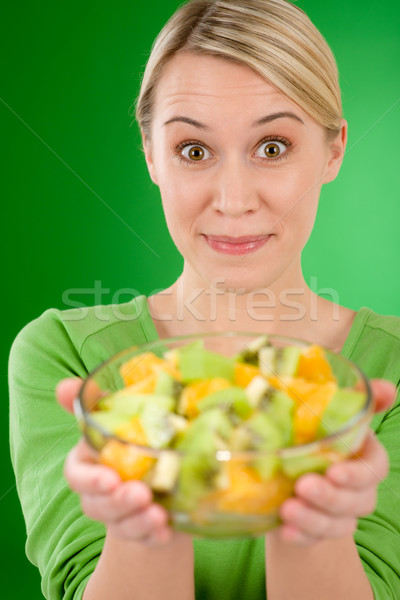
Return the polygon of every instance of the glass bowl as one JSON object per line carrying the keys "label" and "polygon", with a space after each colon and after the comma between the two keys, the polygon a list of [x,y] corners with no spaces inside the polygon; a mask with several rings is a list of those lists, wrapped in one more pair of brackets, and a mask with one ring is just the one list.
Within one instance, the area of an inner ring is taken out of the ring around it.
{"label": "glass bowl", "polygon": [[[373,410],[371,390],[367,379],[357,366],[341,356],[302,341],[279,336],[248,333],[226,332],[169,338],[126,349],[100,365],[86,378],[74,403],[75,414],[87,441],[98,454],[99,461],[117,470],[123,479],[142,479],[152,488],[154,500],[169,510],[171,527],[200,537],[217,538],[255,537],[279,525],[279,506],[294,493],[295,480],[306,472],[323,473],[332,464],[351,456],[360,449],[367,433]],[[168,374],[160,375],[160,359],[168,359]],[[335,397],[336,404],[333,410],[326,409],[327,399]]]}

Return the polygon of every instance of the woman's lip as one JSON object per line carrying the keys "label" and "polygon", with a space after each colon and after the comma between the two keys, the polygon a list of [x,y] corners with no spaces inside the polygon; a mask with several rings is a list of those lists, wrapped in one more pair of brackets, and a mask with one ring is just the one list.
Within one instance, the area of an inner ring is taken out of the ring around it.
{"label": "woman's lip", "polygon": [[270,237],[270,235],[252,236],[229,237],[227,236],[210,236],[204,235],[205,238],[211,248],[216,251],[221,253],[233,255],[244,255],[256,251],[264,245]]}
{"label": "woman's lip", "polygon": [[268,234],[260,234],[262,235],[250,236],[240,236],[236,237],[232,236],[220,236],[206,235],[207,238],[213,241],[220,242],[225,242],[233,244],[248,243],[257,242],[264,239],[268,237]]}

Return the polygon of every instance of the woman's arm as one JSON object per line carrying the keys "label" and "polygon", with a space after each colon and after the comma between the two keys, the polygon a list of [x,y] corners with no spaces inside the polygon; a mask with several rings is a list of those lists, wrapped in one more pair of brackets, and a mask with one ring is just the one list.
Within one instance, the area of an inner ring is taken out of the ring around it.
{"label": "woman's arm", "polygon": [[[95,569],[87,583],[83,595],[83,600],[133,600],[194,600],[194,554],[191,536],[173,531],[168,525],[168,515],[166,510],[152,502],[151,490],[141,481],[121,481],[118,475],[108,467],[98,464],[86,442],[82,439],[69,453],[64,468],[65,476],[71,488],[79,494],[84,513],[90,518],[103,522],[107,532],[103,549]],[[57,387],[57,399],[69,412],[81,385],[81,379],[65,379]]]}
{"label": "woman's arm", "polygon": [[115,537],[107,533],[103,551],[96,568],[87,585],[82,600],[108,600],[112,598],[116,600],[194,600],[194,568],[193,545],[189,536],[176,534],[171,542],[163,545],[153,547]]}
{"label": "woman's arm", "polygon": [[343,538],[318,542],[308,547],[296,546],[289,542],[282,540],[278,532],[274,531],[267,536],[266,553],[267,587],[267,596],[269,600],[334,600],[351,598],[351,600],[374,600],[374,596],[368,579],[362,566],[353,537],[349,536]]}
{"label": "woman's arm", "polygon": [[[185,595],[174,593],[174,598],[193,598],[193,572],[191,566],[192,543],[172,544],[172,540],[166,541],[166,526],[156,528],[156,539],[167,544],[164,551],[143,547],[143,553],[133,552],[133,545],[123,540],[117,545],[119,549],[112,553],[110,532],[114,538],[130,531],[122,518],[111,533],[95,516],[101,508],[99,494],[94,494],[90,518],[83,513],[79,496],[71,490],[63,474],[65,459],[79,440],[80,435],[75,418],[56,402],[55,387],[64,378],[83,378],[106,354],[114,352],[135,340],[143,341],[134,326],[136,321],[122,330],[117,324],[113,331],[108,322],[103,334],[104,323],[91,318],[85,321],[63,321],[61,312],[51,309],[25,327],[15,340],[10,356],[10,383],[11,449],[17,484],[26,522],[28,537],[26,548],[29,559],[39,567],[42,577],[42,592],[45,597],[81,600],[83,593],[100,598],[118,598],[114,591],[121,583],[121,573],[130,586],[140,581],[147,585],[152,570],[152,584],[160,585],[155,599],[167,597],[165,578],[161,574],[168,570],[168,581],[175,591],[185,586]],[[113,501],[115,512],[124,508],[124,493],[134,482],[119,483],[117,474],[113,472],[108,484],[119,491]],[[70,408],[80,382],[73,379],[68,379],[62,393]],[[88,497],[96,482],[82,472]],[[118,570],[113,571],[113,581],[105,582],[114,567],[110,559],[111,555],[118,556]],[[78,351],[89,334],[90,342],[84,357]],[[101,557],[107,536],[107,553]],[[90,498],[85,499],[85,509],[90,503]],[[142,498],[142,502],[149,503],[149,498]],[[132,586],[129,597],[134,598]],[[160,560],[151,562],[150,556]],[[106,585],[112,586],[112,595]]]}

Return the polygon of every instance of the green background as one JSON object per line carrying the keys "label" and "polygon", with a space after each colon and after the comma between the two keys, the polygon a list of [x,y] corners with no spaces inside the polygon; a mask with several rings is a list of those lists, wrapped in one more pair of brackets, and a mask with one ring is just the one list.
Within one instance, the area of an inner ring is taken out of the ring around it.
{"label": "green background", "polygon": [[[41,597],[39,576],[24,555],[25,530],[8,455],[8,414],[6,364],[11,342],[23,325],[50,307],[65,308],[69,299],[89,305],[129,300],[134,295],[169,286],[180,272],[182,262],[170,240],[161,209],[157,188],[149,180],[141,152],[138,133],[129,112],[153,38],[179,3],[175,0],[145,2],[92,0],[58,3],[41,1],[6,4],[0,21],[1,67],[0,109],[1,139],[2,256],[4,265],[2,362],[4,366],[2,412],[0,514],[4,517],[1,529],[0,564],[4,570],[2,593],[4,598],[37,600]],[[309,14],[333,48],[340,69],[345,116],[350,124],[348,151],[339,178],[323,190],[316,228],[304,253],[304,268],[308,282],[314,276],[317,290],[332,288],[338,292],[340,303],[355,310],[364,305],[382,313],[400,315],[399,238],[400,208],[400,156],[398,138],[400,127],[400,9],[397,0],[337,0],[333,2],[306,0],[297,3]],[[93,290],[97,280],[105,291],[96,295]]]}

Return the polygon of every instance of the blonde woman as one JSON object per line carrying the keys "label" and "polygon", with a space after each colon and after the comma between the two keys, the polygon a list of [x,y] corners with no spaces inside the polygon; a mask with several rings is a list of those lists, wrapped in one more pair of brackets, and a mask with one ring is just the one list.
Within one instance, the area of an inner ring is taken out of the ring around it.
{"label": "blonde woman", "polygon": [[[307,286],[302,275],[300,257],[314,224],[321,186],[336,178],[346,148],[347,128],[342,112],[335,61],[324,39],[300,9],[284,0],[191,0],[177,11],[156,39],[144,76],[136,112],[150,176],[160,191],[169,231],[185,262],[182,274],[168,290],[118,306],[117,317],[112,306],[104,307],[109,319],[100,321],[91,308],[84,320],[72,319],[74,311],[49,310],[21,331],[10,354],[13,456],[28,533],[28,556],[40,567],[46,598],[190,600],[195,599],[317,599],[388,600],[400,595],[399,522],[396,507],[399,491],[398,460],[392,461],[389,477],[388,454],[395,454],[398,422],[395,386],[399,382],[400,318],[379,316],[365,308],[357,313],[316,296]],[[213,330],[262,331],[306,339],[342,353],[359,364],[373,380],[377,414],[360,457],[332,467],[325,476],[309,475],[298,479],[295,497],[282,505],[282,526],[258,539],[224,542],[197,540],[168,528],[166,511],[152,503],[151,492],[142,482],[121,482],[115,472],[95,463],[87,446],[77,438],[72,416],[60,409],[53,396],[56,387],[59,402],[69,411],[81,379],[102,360],[131,344],[176,335]]]}

